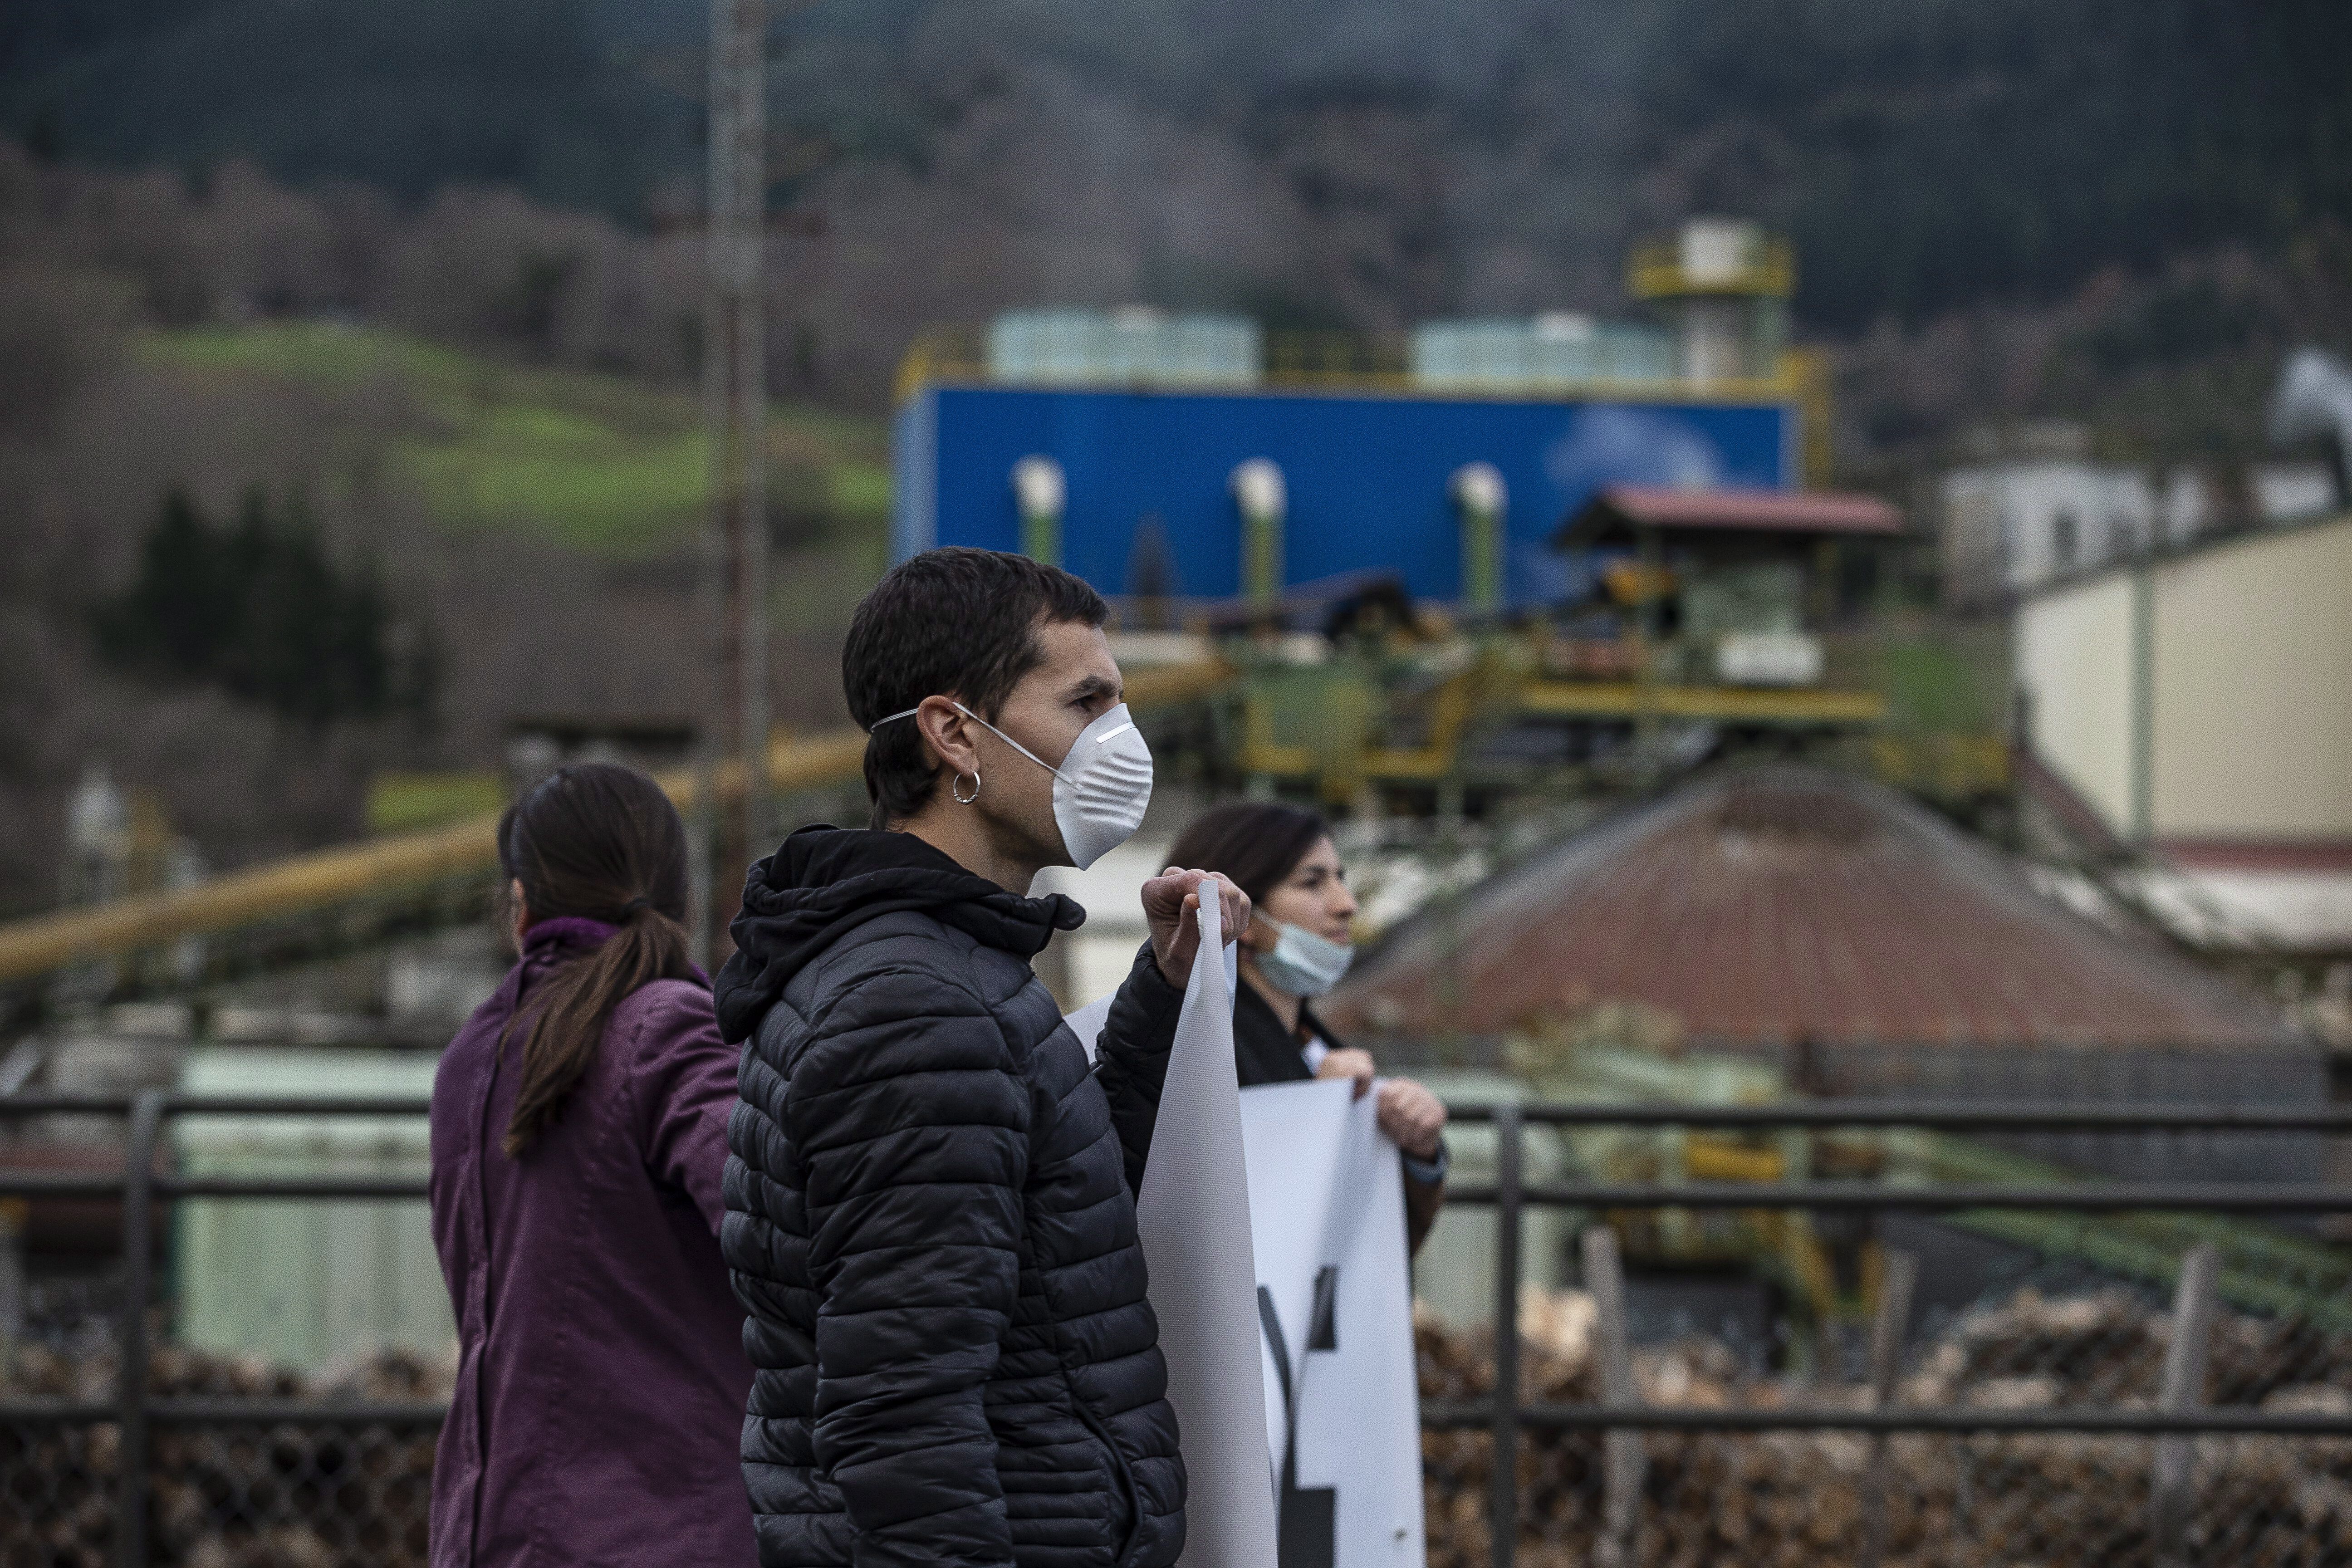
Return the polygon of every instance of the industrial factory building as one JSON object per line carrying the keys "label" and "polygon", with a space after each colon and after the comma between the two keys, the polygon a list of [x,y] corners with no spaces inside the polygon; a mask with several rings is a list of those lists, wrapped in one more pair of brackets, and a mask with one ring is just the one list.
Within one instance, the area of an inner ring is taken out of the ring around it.
{"label": "industrial factory building", "polygon": [[1045,310],[1002,316],[982,334],[933,336],[911,354],[900,378],[894,549],[899,557],[941,543],[1021,551],[1064,564],[1109,595],[1192,600],[1272,599],[1287,587],[1371,570],[1394,574],[1411,595],[1486,609],[1561,601],[1583,581],[1553,544],[1560,526],[1606,485],[1777,490],[1798,487],[1825,420],[1804,358],[1782,350],[1792,268],[1787,248],[1749,225],[1704,219],[1634,256],[1628,282],[1660,321],[1614,323],[1576,315],[1423,323],[1400,342],[1265,333],[1245,319]]}

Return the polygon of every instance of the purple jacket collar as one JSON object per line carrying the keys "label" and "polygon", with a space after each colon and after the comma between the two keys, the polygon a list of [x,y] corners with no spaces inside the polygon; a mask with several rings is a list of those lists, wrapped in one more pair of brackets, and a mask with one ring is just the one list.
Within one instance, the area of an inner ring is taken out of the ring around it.
{"label": "purple jacket collar", "polygon": [[[621,927],[588,917],[552,917],[531,923],[522,933],[522,955],[526,960],[558,948],[593,950],[617,934]],[[690,965],[697,980],[707,988],[711,984],[710,977],[698,965]]]}

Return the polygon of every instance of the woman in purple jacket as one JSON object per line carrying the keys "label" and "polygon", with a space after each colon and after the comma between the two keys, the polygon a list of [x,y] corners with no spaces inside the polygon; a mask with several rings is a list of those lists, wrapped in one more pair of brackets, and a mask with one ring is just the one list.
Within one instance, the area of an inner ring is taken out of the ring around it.
{"label": "woman in purple jacket", "polygon": [[459,1328],[460,1358],[453,1405],[437,1452],[430,1515],[434,1568],[755,1562],[752,1531],[737,1452],[751,1372],[740,1351],[741,1318],[718,1245],[727,1121],[735,1102],[738,1053],[719,1039],[707,979],[689,959],[686,839],[677,810],[648,777],[613,764],[564,767],[529,789],[501,820],[498,842],[520,960],[452,1042],[438,1068],[431,1110],[433,1231]]}

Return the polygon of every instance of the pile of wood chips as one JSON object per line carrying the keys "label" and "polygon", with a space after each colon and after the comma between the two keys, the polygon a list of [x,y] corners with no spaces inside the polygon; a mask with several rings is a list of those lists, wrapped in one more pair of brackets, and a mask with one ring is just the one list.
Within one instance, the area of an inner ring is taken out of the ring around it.
{"label": "pile of wood chips", "polygon": [[[2047,1568],[2150,1563],[2150,1438],[2038,1436],[1895,1436],[1888,1442],[1886,1568]],[[1859,1433],[1791,1432],[1757,1435],[1647,1433],[1640,1520],[1623,1563],[1649,1568],[1838,1568],[1864,1562],[1864,1480],[1873,1444]],[[2163,1357],[2168,1321],[2124,1291],[2050,1300],[2028,1289],[1992,1308],[1966,1314],[1914,1356],[1899,1398],[1908,1405],[2150,1406]],[[2192,1561],[2269,1568],[2352,1564],[2352,1440],[2242,1436],[2197,1439]],[[2352,1414],[2352,1338],[2222,1312],[2212,1338],[2212,1401],[2270,1409]],[[1603,1440],[1601,1434],[1522,1428],[1518,1436],[1518,1563],[1526,1568],[1578,1568],[1612,1560],[1602,1548]],[[1698,1407],[1864,1406],[1866,1390],[1756,1375],[1719,1342],[1696,1338],[1633,1352],[1635,1381],[1645,1402]],[[1424,1434],[1425,1504],[1431,1568],[1488,1568],[1491,1444],[1483,1431]],[[1521,1298],[1523,1400],[1595,1404],[1600,1396],[1590,1298],[1529,1287]],[[1421,1386],[1424,1399],[1483,1399],[1493,1390],[1492,1339],[1484,1329],[1459,1331],[1425,1310],[1415,1319]]]}

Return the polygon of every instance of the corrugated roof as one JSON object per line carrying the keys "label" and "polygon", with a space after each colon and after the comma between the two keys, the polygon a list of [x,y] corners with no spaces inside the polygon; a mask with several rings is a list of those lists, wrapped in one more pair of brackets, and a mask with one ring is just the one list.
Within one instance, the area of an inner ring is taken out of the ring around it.
{"label": "corrugated roof", "polygon": [[1704,489],[1614,485],[1599,490],[1561,529],[1557,543],[1592,543],[1637,525],[1664,530],[1884,535],[1900,534],[1904,523],[1900,510],[1880,498],[1854,493],[1732,489]]}
{"label": "corrugated roof", "polygon": [[[1675,1015],[1691,1038],[1748,1045],[1932,1043],[2210,1048],[2279,1045],[2294,1038],[2284,1027],[2188,961],[2128,942],[2035,892],[2009,859],[1902,796],[1845,776],[1813,770],[1779,769],[1716,778],[1600,825],[1475,889],[1450,921],[1423,917],[1401,929],[1322,1009],[1336,1026],[1405,1034],[1499,1033],[1607,1002],[1636,1002]],[[1448,949],[1459,952],[1454,983],[1441,986]]]}

